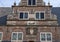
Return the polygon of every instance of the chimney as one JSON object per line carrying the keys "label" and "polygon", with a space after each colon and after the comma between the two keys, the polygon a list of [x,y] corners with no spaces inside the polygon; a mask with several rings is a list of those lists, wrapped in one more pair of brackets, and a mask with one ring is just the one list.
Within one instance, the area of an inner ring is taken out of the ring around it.
{"label": "chimney", "polygon": [[16,2],[14,2],[14,6],[16,6]]}
{"label": "chimney", "polygon": [[50,2],[48,2],[48,6],[50,6]]}

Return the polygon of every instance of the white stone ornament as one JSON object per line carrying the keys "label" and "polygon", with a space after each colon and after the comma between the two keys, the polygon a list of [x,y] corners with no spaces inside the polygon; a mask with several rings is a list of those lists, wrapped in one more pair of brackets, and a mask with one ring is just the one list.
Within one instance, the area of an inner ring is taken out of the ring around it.
{"label": "white stone ornament", "polygon": [[30,29],[30,34],[33,34],[34,30],[32,29]]}

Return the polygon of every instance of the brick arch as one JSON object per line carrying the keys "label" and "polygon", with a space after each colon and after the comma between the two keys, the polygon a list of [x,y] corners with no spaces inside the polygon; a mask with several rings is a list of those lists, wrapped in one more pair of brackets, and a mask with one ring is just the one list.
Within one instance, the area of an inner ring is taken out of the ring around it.
{"label": "brick arch", "polygon": [[16,31],[14,30],[19,31],[23,31],[23,28],[14,28],[11,30]]}

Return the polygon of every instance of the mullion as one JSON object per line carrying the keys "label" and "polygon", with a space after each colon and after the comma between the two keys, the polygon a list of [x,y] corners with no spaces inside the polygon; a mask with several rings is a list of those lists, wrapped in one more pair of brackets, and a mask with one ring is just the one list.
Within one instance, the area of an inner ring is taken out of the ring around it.
{"label": "mullion", "polygon": [[23,12],[23,19],[25,19],[25,18],[24,15],[25,17],[25,12]]}
{"label": "mullion", "polygon": [[41,19],[41,15],[39,11],[39,19]]}
{"label": "mullion", "polygon": [[46,39],[47,42],[47,33],[45,33]]}
{"label": "mullion", "polygon": [[17,33],[17,41],[18,39],[18,31]]}
{"label": "mullion", "polygon": [[31,6],[33,2],[32,0],[31,0]]}

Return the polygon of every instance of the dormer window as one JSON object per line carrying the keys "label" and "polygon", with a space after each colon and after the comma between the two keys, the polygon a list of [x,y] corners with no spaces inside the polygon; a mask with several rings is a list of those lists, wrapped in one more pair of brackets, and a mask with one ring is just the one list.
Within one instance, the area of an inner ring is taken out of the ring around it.
{"label": "dormer window", "polygon": [[33,6],[31,5],[36,5],[36,0],[28,0],[28,5]]}
{"label": "dormer window", "polygon": [[19,18],[22,19],[28,19],[28,12],[20,12]]}
{"label": "dormer window", "polygon": [[44,18],[44,12],[36,12],[36,19],[39,20],[43,20]]}

